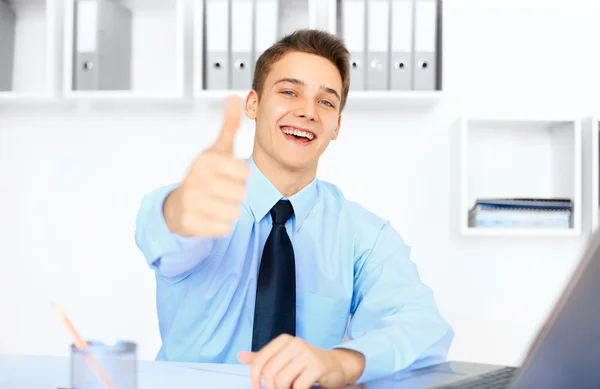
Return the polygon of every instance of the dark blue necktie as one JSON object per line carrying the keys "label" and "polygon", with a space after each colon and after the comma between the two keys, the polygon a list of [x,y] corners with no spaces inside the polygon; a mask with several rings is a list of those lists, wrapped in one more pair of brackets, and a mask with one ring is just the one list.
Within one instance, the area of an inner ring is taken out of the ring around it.
{"label": "dark blue necktie", "polygon": [[293,208],[289,200],[281,200],[273,206],[270,212],[273,222],[271,231],[266,241],[261,260],[258,277],[253,327],[252,351],[258,351],[276,337],[284,333],[295,336],[296,308],[295,258],[292,244],[284,225],[294,212]]}

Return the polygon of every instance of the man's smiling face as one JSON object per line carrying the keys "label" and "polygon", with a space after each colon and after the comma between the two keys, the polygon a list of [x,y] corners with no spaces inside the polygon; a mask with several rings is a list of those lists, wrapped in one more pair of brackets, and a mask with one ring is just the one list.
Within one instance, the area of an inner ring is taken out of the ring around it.
{"label": "man's smiling face", "polygon": [[256,119],[256,151],[267,155],[285,168],[291,170],[301,170],[315,166],[331,140],[336,140],[341,122],[340,109],[340,98],[342,94],[342,79],[338,68],[329,60],[317,55],[294,51],[286,54],[278,61],[272,64],[263,85],[260,102],[246,105],[246,114],[252,119]]}

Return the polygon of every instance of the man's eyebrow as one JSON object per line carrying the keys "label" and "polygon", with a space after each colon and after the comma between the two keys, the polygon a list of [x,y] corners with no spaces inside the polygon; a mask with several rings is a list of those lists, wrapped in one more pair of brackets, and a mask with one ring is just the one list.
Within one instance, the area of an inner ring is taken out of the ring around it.
{"label": "man's eyebrow", "polygon": [[341,101],[341,99],[338,93],[335,89],[322,85],[321,84],[320,89],[323,90],[328,93],[331,94],[335,95],[337,98],[337,99]]}
{"label": "man's eyebrow", "polygon": [[[283,78],[278,80],[272,85],[275,85],[279,83],[288,82],[296,85],[305,86],[305,82],[301,80],[294,78]],[[337,97],[337,99],[341,101],[341,98],[339,94],[335,89],[328,87],[324,85],[321,85],[320,88],[322,90]]]}
{"label": "man's eyebrow", "polygon": [[302,81],[298,79],[294,78],[283,78],[281,79],[280,79],[273,84],[274,85],[279,84],[277,83],[287,82],[298,85],[305,86],[305,83]]}

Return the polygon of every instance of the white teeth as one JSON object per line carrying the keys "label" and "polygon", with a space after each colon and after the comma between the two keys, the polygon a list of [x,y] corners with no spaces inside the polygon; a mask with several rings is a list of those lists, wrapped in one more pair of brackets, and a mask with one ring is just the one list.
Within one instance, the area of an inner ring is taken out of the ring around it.
{"label": "white teeth", "polygon": [[288,128],[287,127],[282,129],[284,133],[307,138],[311,141],[314,137],[315,136],[311,133],[294,129]]}

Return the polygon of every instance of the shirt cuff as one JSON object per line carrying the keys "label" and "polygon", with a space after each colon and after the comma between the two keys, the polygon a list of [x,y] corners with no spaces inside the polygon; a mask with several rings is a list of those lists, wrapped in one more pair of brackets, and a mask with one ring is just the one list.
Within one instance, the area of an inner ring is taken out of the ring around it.
{"label": "shirt cuff", "polygon": [[384,377],[392,373],[394,366],[394,356],[392,348],[375,340],[371,336],[363,336],[350,340],[346,341],[334,347],[338,349],[350,349],[362,353],[365,358],[365,369],[355,384],[358,384]]}
{"label": "shirt cuff", "polygon": [[193,237],[184,237],[174,233],[170,230],[166,223],[163,212],[163,206],[164,202],[168,196],[179,184],[173,184],[159,189],[146,196],[142,202],[142,210],[138,224],[138,228],[143,228],[143,233],[138,236],[138,245],[142,248],[148,262],[151,267],[156,267],[156,261],[168,253],[179,253],[193,251],[191,249],[203,243],[207,243],[205,238]]}

